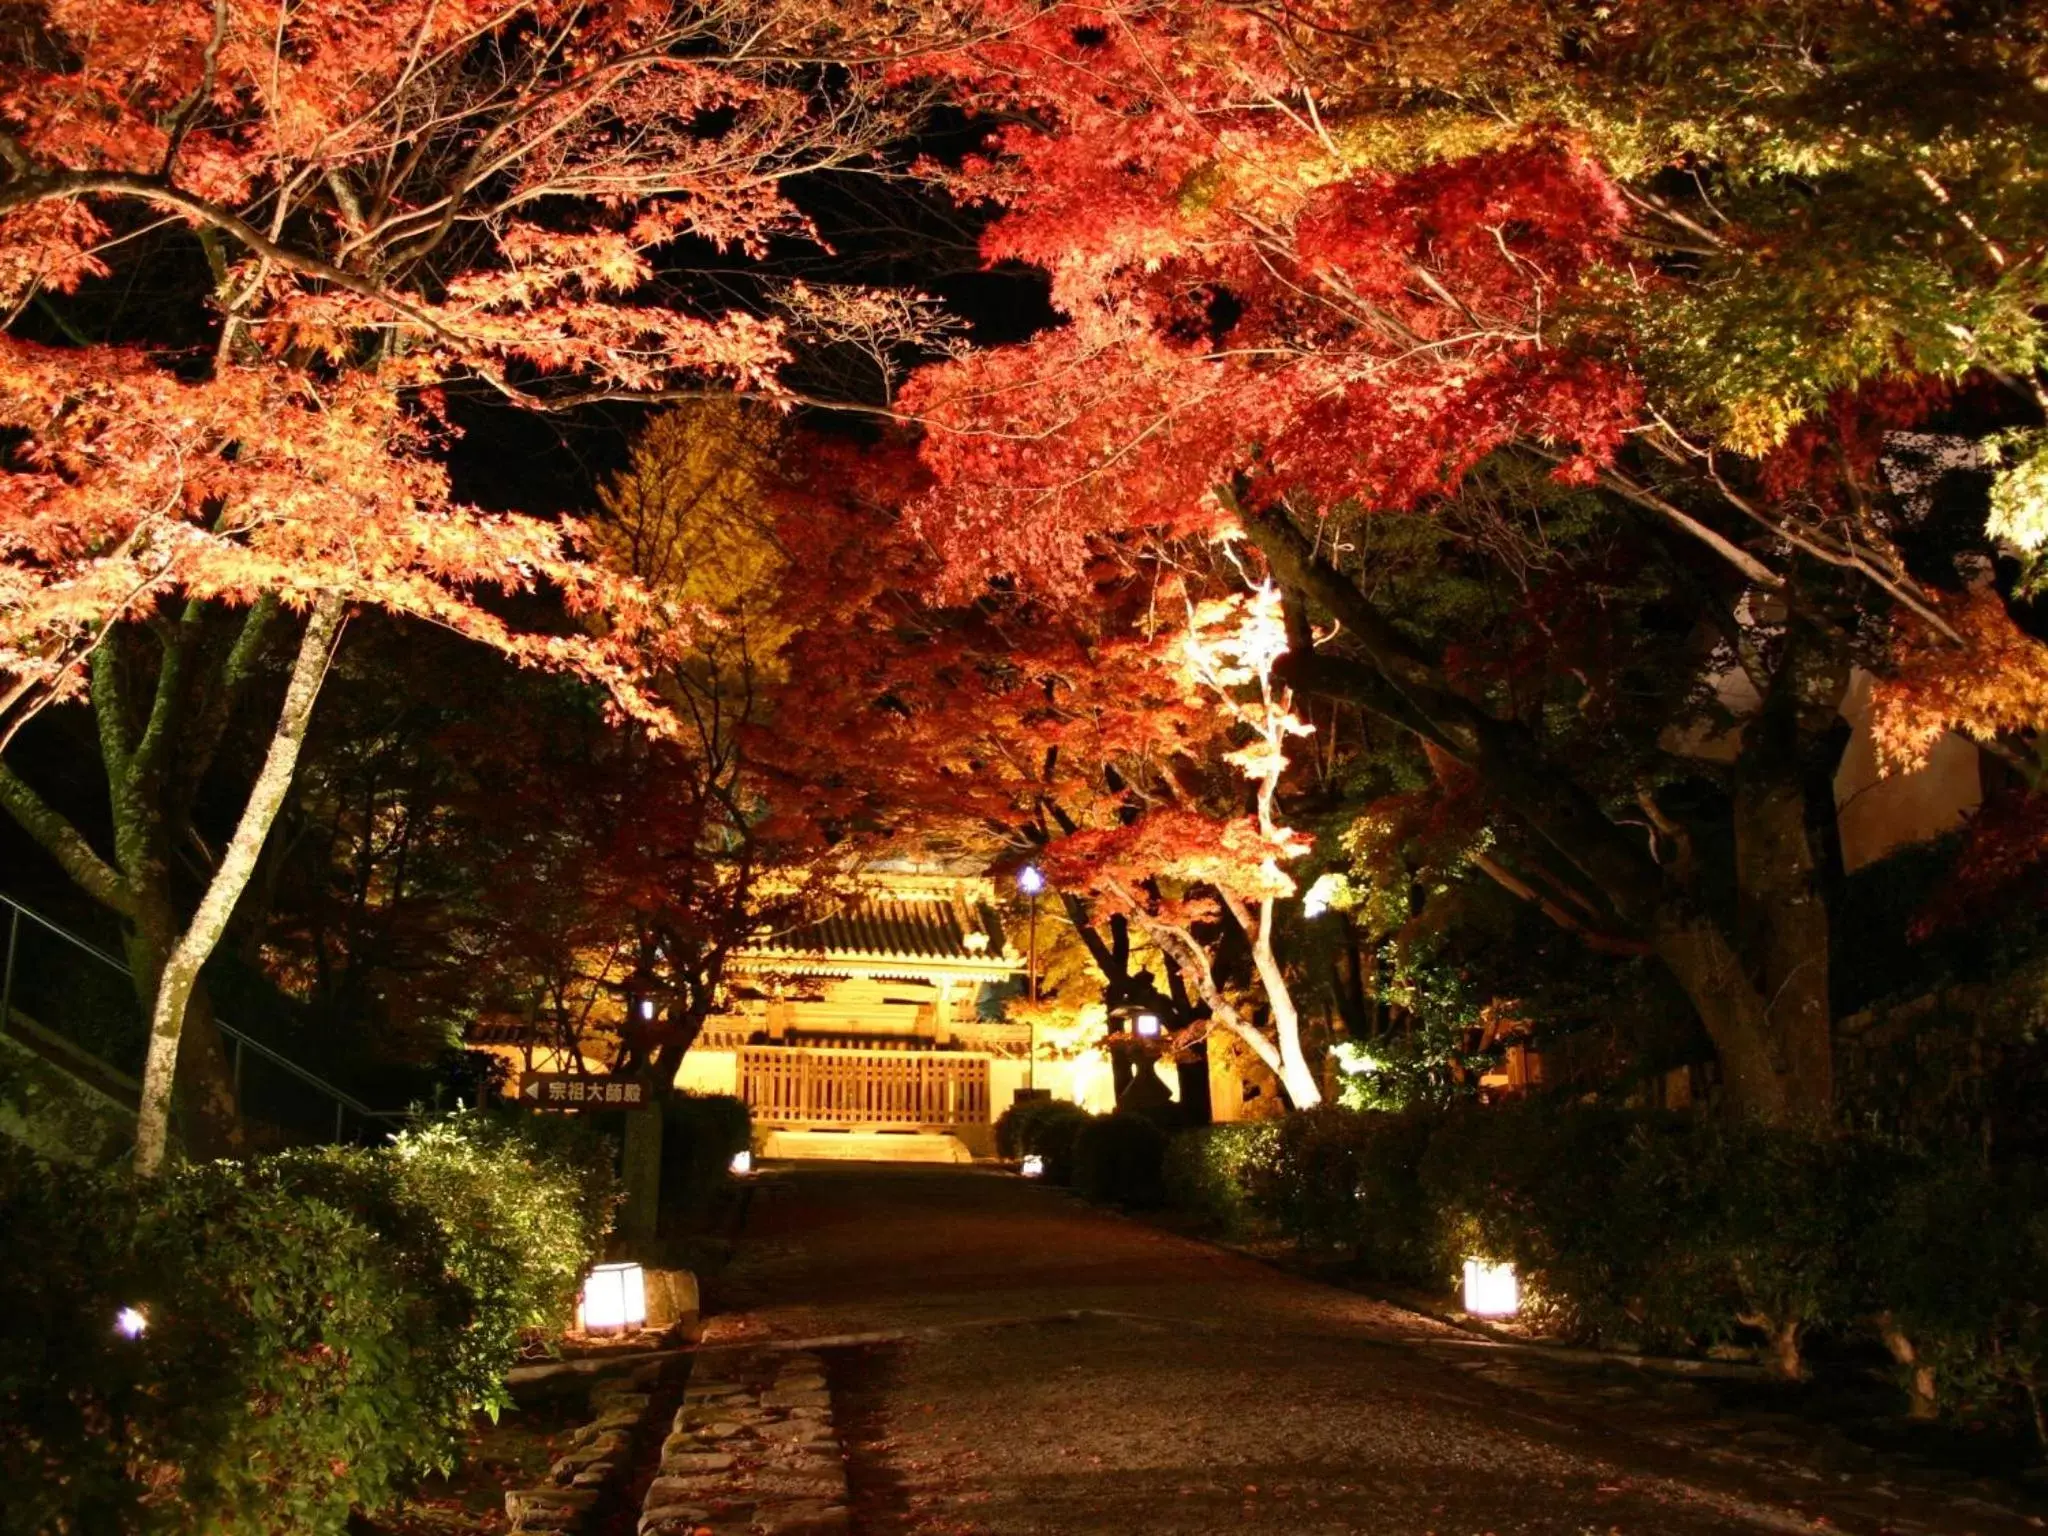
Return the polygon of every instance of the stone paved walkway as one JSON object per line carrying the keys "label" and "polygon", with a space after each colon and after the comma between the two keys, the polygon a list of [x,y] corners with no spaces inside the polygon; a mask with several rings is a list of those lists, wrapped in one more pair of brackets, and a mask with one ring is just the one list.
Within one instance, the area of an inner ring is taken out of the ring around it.
{"label": "stone paved walkway", "polygon": [[719,1293],[710,1351],[773,1342],[805,1347],[825,1362],[837,1423],[850,1454],[854,1530],[863,1536],[1259,1532],[1440,1536],[1688,1536],[1711,1532],[2005,1533],[2040,1527],[1958,1489],[1919,1489],[1884,1481],[1882,1467],[1819,1465],[1744,1451],[1729,1426],[1687,1419],[1682,1403],[1654,1413],[1516,1363],[1484,1371],[1436,1325],[1366,1298],[1309,1282],[989,1170],[789,1165],[762,1177],[738,1255]]}

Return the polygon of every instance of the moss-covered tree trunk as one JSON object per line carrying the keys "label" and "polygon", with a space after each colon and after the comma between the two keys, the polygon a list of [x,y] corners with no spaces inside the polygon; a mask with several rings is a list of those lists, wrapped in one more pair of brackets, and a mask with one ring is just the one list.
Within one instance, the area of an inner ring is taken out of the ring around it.
{"label": "moss-covered tree trunk", "polygon": [[254,871],[264,843],[290,788],[317,697],[344,619],[345,603],[338,597],[326,597],[314,606],[299,646],[283,704],[264,759],[232,835],[193,914],[164,959],[153,1004],[138,1120],[135,1172],[146,1177],[160,1172],[167,1154],[170,1111],[188,1010],[203,964],[221,938],[236,903]]}
{"label": "moss-covered tree trunk", "polygon": [[[86,833],[0,762],[0,805],[45,849],[81,891],[117,917],[139,1004],[146,1018],[154,1015],[163,977],[182,930],[180,880],[173,852],[187,841],[203,848],[191,823],[192,806],[238,703],[255,674],[279,608],[276,600],[265,597],[236,619],[197,602],[145,624],[123,624],[101,636],[92,654],[89,691],[107,792],[111,853],[104,857]],[[233,1149],[240,1137],[231,1071],[202,988],[195,977],[176,1063],[182,1129],[194,1152],[210,1156]]]}
{"label": "moss-covered tree trunk", "polygon": [[661,1196],[663,1124],[661,1096],[650,1091],[648,1104],[625,1115],[625,1137],[621,1163],[626,1200],[620,1214],[619,1233],[631,1251],[644,1255],[658,1236]]}
{"label": "moss-covered tree trunk", "polygon": [[[176,1082],[177,1117],[186,1151],[202,1159],[223,1156],[240,1149],[242,1135],[232,1067],[202,983],[195,983],[177,1059]],[[177,941],[177,924],[169,908],[167,890],[152,889],[138,893],[138,908],[147,913],[129,928],[124,947],[137,1000],[145,1020],[153,1015],[167,960]]]}

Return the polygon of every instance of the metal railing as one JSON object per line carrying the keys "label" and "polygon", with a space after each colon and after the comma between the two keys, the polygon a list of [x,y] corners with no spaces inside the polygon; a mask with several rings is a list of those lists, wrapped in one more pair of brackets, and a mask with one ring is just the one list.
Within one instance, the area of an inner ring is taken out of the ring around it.
{"label": "metal railing", "polygon": [[[333,1142],[346,1141],[350,1115],[362,1129],[395,1126],[411,1119],[409,1112],[374,1109],[335,1084],[216,1016],[214,1023],[229,1046],[237,1111],[243,1112],[244,1058],[258,1059],[333,1108]],[[0,1029],[12,1031],[15,1021],[27,1018],[15,1010],[18,970],[25,922],[80,952],[127,983],[132,998],[132,971],[120,958],[2,892],[0,902],[7,912],[7,928],[4,966],[0,966]],[[65,1039],[65,1052],[83,1057],[118,1078],[124,1069],[84,1045]]]}

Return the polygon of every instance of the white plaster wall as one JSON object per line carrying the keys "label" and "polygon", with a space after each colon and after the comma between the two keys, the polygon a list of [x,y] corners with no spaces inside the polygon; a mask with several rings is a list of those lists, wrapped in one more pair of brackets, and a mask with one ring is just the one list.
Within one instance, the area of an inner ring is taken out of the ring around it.
{"label": "white plaster wall", "polygon": [[[1041,1084],[1053,1087],[1056,1096],[1069,1099],[1091,1113],[1106,1114],[1115,1108],[1114,1080],[1111,1065],[1106,1052],[1094,1049],[1066,1062],[1041,1065]],[[1064,1085],[1046,1083],[1044,1075],[1048,1065],[1065,1074]]]}
{"label": "white plaster wall", "polygon": [[1903,845],[1928,840],[1953,830],[1982,803],[1978,748],[1952,731],[1936,744],[1923,768],[1882,778],[1872,731],[1872,675],[1856,668],[1840,711],[1853,730],[1836,775],[1834,787],[1844,868],[1851,873]]}
{"label": "white plaster wall", "polygon": [[[1853,872],[1901,846],[1937,837],[1958,827],[1981,803],[1980,756],[1974,744],[1952,731],[1938,742],[1922,768],[1882,777],[1872,731],[1872,673],[1854,668],[1839,711],[1852,730],[1836,775],[1834,789],[1845,871]],[[1667,751],[1718,762],[1734,762],[1743,730],[1740,723],[1715,736],[1700,726],[1688,732],[1667,729],[1661,742]],[[1721,703],[1740,719],[1757,708],[1757,696],[1745,673],[1736,668],[1713,680]]]}
{"label": "white plaster wall", "polygon": [[675,1086],[684,1091],[703,1094],[737,1095],[739,1086],[739,1057],[736,1051],[699,1049],[686,1052],[676,1077]]}
{"label": "white plaster wall", "polygon": [[994,1058],[989,1063],[990,1114],[991,1123],[999,1119],[1013,1104],[1017,1091],[1029,1083],[1029,1064],[1025,1061],[1006,1058]]}

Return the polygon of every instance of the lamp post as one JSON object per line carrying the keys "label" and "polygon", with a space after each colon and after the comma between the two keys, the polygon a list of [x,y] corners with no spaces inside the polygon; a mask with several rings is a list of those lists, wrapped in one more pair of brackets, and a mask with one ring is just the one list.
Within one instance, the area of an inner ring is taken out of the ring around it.
{"label": "lamp post", "polygon": [[622,984],[629,1030],[643,1030],[652,1024],[658,1011],[657,993],[661,984],[659,978],[643,960]]}
{"label": "lamp post", "polygon": [[662,1112],[655,1082],[648,1068],[655,1056],[651,1036],[660,1005],[661,980],[644,957],[623,984],[626,1019],[620,1035],[624,1060],[638,1062],[637,1073],[648,1081],[645,1107],[626,1113],[622,1171],[627,1196],[619,1220],[619,1231],[632,1245],[641,1246],[654,1242],[658,1225],[662,1152]]}
{"label": "lamp post", "polygon": [[1028,998],[1034,1005],[1038,1000],[1038,956],[1037,943],[1039,898],[1044,888],[1044,874],[1034,865],[1025,865],[1016,876],[1018,888],[1030,899],[1028,939]]}
{"label": "lamp post", "polygon": [[[1038,971],[1038,918],[1039,900],[1045,884],[1042,872],[1034,865],[1026,864],[1016,875],[1017,887],[1029,898],[1027,993],[1029,1002],[1034,1005],[1039,1001]],[[1028,1022],[1029,1036],[1027,1051],[1027,1088],[1035,1092],[1036,1030],[1035,1009]]]}

